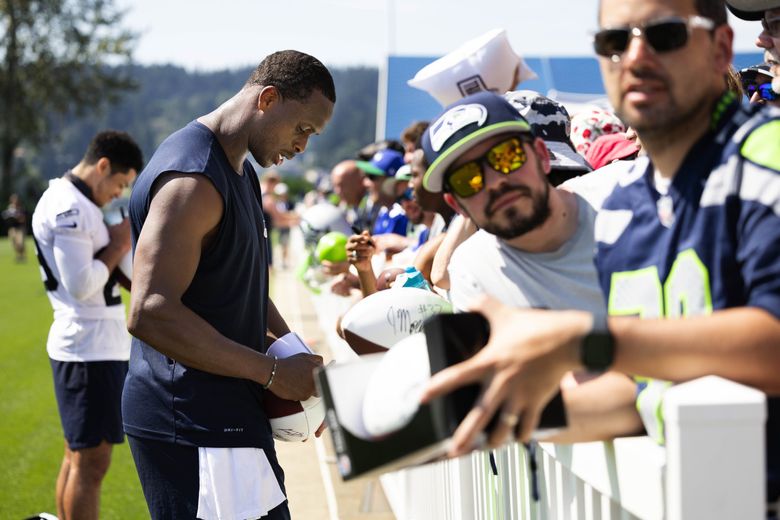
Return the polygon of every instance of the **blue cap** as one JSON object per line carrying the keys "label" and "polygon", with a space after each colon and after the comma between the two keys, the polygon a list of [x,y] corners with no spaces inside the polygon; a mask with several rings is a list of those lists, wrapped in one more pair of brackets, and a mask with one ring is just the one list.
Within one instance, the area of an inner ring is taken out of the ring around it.
{"label": "blue cap", "polygon": [[376,152],[370,161],[356,161],[356,165],[367,174],[379,176],[394,177],[399,168],[404,165],[404,157],[402,153],[392,149],[385,149]]}
{"label": "blue cap", "polygon": [[505,133],[532,133],[530,125],[509,102],[502,97],[491,92],[480,92],[459,100],[445,108],[444,112],[437,117],[422,136],[422,144],[426,161],[430,165],[423,179],[423,185],[429,192],[441,192],[444,174],[451,164],[457,160],[462,154],[477,144],[493,136]]}

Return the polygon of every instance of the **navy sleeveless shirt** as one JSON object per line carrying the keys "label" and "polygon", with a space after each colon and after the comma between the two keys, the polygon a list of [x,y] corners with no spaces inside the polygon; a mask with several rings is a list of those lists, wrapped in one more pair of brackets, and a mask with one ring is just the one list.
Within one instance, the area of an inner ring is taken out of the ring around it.
{"label": "navy sleeveless shirt", "polygon": [[[160,174],[173,171],[207,176],[224,200],[224,213],[213,242],[202,254],[194,278],[182,297],[182,302],[226,337],[247,347],[263,352],[267,322],[268,278],[266,228],[263,221],[259,184],[253,166],[245,159],[241,176],[234,171],[215,135],[203,124],[193,121],[163,142],[135,182],[129,206],[134,250],[149,210],[153,187]],[[254,447],[273,450],[270,426],[263,410],[263,388],[258,384],[248,380],[221,376],[194,369],[167,357],[134,336],[122,404],[125,432],[134,436],[179,444],[204,447]]]}

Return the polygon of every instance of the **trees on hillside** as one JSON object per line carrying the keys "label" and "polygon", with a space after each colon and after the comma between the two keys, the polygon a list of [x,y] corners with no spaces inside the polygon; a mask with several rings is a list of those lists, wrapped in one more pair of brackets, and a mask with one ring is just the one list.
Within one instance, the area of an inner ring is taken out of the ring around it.
{"label": "trees on hillside", "polygon": [[[42,180],[61,175],[65,169],[78,162],[84,146],[96,131],[106,128],[116,128],[129,132],[141,146],[145,157],[149,158],[163,139],[195,118],[207,113],[231,97],[241,87],[252,72],[252,67],[196,73],[174,65],[131,65],[115,72],[131,76],[138,85],[138,89],[123,96],[120,102],[99,114],[88,113],[81,117],[51,117],[51,134],[57,137],[46,143],[46,154],[28,158],[29,169],[40,172]],[[341,160],[353,157],[360,148],[374,141],[376,113],[378,72],[376,68],[353,67],[349,68],[330,68],[336,85],[337,99],[334,114],[322,135],[310,140],[307,152],[293,163],[285,163],[285,170],[317,168],[328,170]]]}
{"label": "trees on hillside", "polygon": [[120,27],[123,12],[114,5],[113,0],[0,0],[0,200],[6,200],[12,188],[15,154],[22,143],[39,144],[45,139],[50,115],[71,113],[79,115],[115,101],[120,93],[134,87],[132,79],[126,75],[119,74],[116,66],[129,62],[136,35]]}

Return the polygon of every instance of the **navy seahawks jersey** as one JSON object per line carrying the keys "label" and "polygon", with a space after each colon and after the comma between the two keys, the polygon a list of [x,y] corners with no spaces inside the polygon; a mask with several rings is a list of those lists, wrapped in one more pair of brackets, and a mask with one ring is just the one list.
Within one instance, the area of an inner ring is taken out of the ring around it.
{"label": "navy seahawks jersey", "polygon": [[[755,107],[743,108],[728,94],[719,101],[714,114],[711,129],[691,148],[664,196],[655,189],[652,165],[647,158],[639,159],[606,200],[596,220],[597,255],[596,264],[610,315],[633,315],[648,318],[705,315],[720,309],[747,306],[761,308],[780,319],[780,110]],[[780,461],[780,399],[770,397],[767,436],[770,467],[777,478]],[[770,492],[778,493],[776,480],[770,487]]]}

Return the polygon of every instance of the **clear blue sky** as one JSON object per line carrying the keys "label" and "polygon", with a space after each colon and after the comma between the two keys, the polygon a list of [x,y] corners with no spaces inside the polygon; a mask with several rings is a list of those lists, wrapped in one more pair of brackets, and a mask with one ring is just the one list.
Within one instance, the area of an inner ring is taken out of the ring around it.
{"label": "clear blue sky", "polygon": [[[390,48],[394,54],[416,56],[433,56],[445,54],[467,40],[494,28],[506,28],[514,50],[525,55],[579,56],[591,54],[590,35],[596,27],[596,0],[244,0],[117,0],[129,10],[124,21],[128,27],[141,33],[134,58],[141,64],[173,63],[194,70],[210,70],[255,65],[266,55],[276,50],[292,48],[313,54],[329,66],[361,65],[380,66]],[[732,17],[736,51],[757,51],[753,43],[760,27],[757,22],[743,22]]]}

